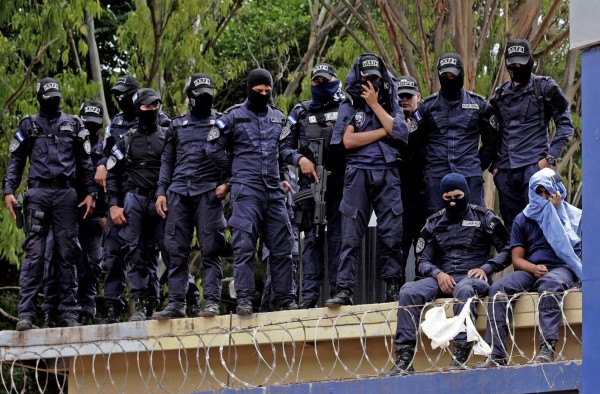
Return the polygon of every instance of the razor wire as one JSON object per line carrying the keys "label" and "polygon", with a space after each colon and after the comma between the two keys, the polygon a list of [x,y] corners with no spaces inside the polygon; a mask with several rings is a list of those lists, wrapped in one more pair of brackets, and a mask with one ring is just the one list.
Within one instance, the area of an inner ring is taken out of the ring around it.
{"label": "razor wire", "polygon": [[[364,305],[362,311],[320,309],[321,313],[278,321],[264,314],[263,323],[253,326],[231,325],[227,326],[137,338],[103,339],[84,343],[16,348],[0,347],[0,377],[3,389],[9,393],[24,393],[24,387],[19,387],[19,378],[27,374],[39,392],[43,393],[51,383],[61,392],[146,392],[182,393],[230,388],[251,388],[287,384],[362,378],[377,376],[393,367],[394,361],[396,316],[399,307],[386,304]],[[565,313],[564,300],[570,294],[581,290],[572,289],[561,293],[521,293],[510,296],[496,295],[496,299],[476,299],[487,316],[494,301],[506,303],[506,319],[510,344],[502,344],[508,365],[534,363],[539,345],[544,339],[537,317],[541,301],[550,296],[560,309],[562,323],[559,330],[559,346],[556,350],[556,361],[567,361],[567,342],[575,345],[580,360],[582,342],[578,329],[572,327]],[[430,341],[418,327],[417,321],[413,318],[417,339],[414,360],[421,356],[415,373],[440,372],[448,369],[450,348],[431,350]],[[533,338],[523,338],[511,316],[516,302],[533,304],[534,313]],[[441,299],[424,305],[420,314],[420,322],[429,308],[434,306],[452,309],[459,301],[452,299]],[[483,357],[471,355],[462,369],[472,369]],[[533,341],[533,352],[518,346],[524,341]],[[347,344],[348,339],[358,340],[359,346]],[[414,308],[420,306],[405,306],[401,308]],[[492,318],[486,324],[495,324]]]}

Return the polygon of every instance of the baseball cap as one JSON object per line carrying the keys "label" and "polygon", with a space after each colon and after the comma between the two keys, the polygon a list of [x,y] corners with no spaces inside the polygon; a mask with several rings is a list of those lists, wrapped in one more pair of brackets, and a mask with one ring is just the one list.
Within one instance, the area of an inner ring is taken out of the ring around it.
{"label": "baseball cap", "polygon": [[135,107],[142,105],[150,105],[156,102],[162,103],[161,97],[158,93],[151,89],[147,88],[139,89],[134,95],[132,99]]}
{"label": "baseball cap", "polygon": [[398,81],[398,95],[403,94],[408,94],[415,95],[419,92],[419,88],[416,79],[410,76],[401,76]]}
{"label": "baseball cap", "polygon": [[39,98],[46,99],[53,97],[62,97],[58,81],[52,78],[47,77],[42,79],[36,86],[36,92]]}
{"label": "baseball cap", "polygon": [[381,66],[379,58],[373,55],[366,55],[361,57],[359,68],[361,77],[365,77],[371,75],[375,75],[381,78],[382,77],[381,70]]}
{"label": "baseball cap", "polygon": [[195,96],[205,93],[214,94],[214,83],[208,74],[200,73],[196,73],[191,76],[189,84],[187,89],[188,95]]}
{"label": "baseball cap", "polygon": [[113,94],[122,93],[132,93],[138,90],[141,87],[135,77],[128,75],[124,75],[126,76],[119,77],[116,83],[112,86],[110,90]]}
{"label": "baseball cap", "polygon": [[337,77],[337,75],[333,66],[329,64],[323,63],[314,66],[311,73],[311,80],[315,78],[316,77],[321,76],[327,79],[327,80],[331,80],[333,77]]}
{"label": "baseball cap", "polygon": [[532,57],[531,53],[531,49],[530,45],[528,41],[523,39],[512,39],[507,42],[505,53],[506,65],[519,64],[524,65],[528,63]]}
{"label": "baseball cap", "polygon": [[101,124],[103,123],[103,110],[101,104],[94,100],[84,102],[81,106],[79,114],[81,119],[85,122]]}
{"label": "baseball cap", "polygon": [[446,72],[450,72],[456,76],[458,76],[463,69],[463,62],[461,56],[455,53],[446,53],[439,58],[438,65],[438,74],[441,75]]}

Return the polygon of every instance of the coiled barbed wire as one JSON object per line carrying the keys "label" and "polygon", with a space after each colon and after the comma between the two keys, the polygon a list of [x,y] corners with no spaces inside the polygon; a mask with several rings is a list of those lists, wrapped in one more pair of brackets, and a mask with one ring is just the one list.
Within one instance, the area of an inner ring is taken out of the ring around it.
{"label": "coiled barbed wire", "polygon": [[[99,339],[87,342],[18,347],[18,341],[9,346],[0,346],[0,377],[3,389],[11,394],[25,391],[25,375],[34,380],[36,389],[42,394],[51,384],[64,394],[69,390],[77,392],[153,392],[178,393],[229,388],[251,388],[272,385],[361,378],[378,375],[393,367],[397,305],[373,304],[332,310],[327,308],[297,312],[293,318],[286,312],[255,316],[252,320],[235,319],[225,316],[213,320],[203,319],[199,325],[230,323],[228,327],[215,326],[198,330],[191,324],[186,331],[137,338]],[[544,297],[554,297],[562,315],[562,327],[559,332],[561,345],[556,350],[556,361],[567,361],[567,338],[576,348],[574,353],[580,358],[582,345],[580,333],[578,315],[570,323],[565,310],[565,300],[581,291],[572,289],[561,293],[522,293],[508,297],[497,293],[496,299],[472,301],[479,303],[479,319],[485,321],[490,310],[489,302],[506,302],[509,344],[502,344],[509,365],[534,362],[540,341],[544,341],[537,318],[533,319],[532,335],[520,329],[511,317],[518,299],[517,307],[531,305],[536,316]],[[413,317],[413,324],[418,333],[415,358],[421,358],[416,373],[446,371],[449,349],[431,349],[430,341],[418,328],[418,322]],[[453,299],[443,299],[425,304],[420,316],[421,321],[430,306],[440,306],[450,310],[457,301]],[[533,352],[520,347],[519,342],[533,342]],[[475,367],[472,356],[463,367],[469,369]],[[68,331],[64,332],[65,341],[69,340]],[[485,326],[479,321],[477,325],[480,330]],[[554,384],[547,378],[549,388]],[[248,321],[256,325],[242,325]],[[29,333],[42,333],[35,329]],[[347,340],[355,340],[348,346]]]}

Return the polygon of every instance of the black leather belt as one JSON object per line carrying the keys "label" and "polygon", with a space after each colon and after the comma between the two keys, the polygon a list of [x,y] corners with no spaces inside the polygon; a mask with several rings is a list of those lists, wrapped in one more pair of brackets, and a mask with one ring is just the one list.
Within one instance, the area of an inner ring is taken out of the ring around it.
{"label": "black leather belt", "polygon": [[68,180],[55,179],[51,180],[29,180],[28,183],[29,188],[37,188],[58,189],[63,189],[72,188],[72,183]]}
{"label": "black leather belt", "polygon": [[135,188],[133,189],[128,190],[128,192],[138,195],[146,197],[150,199],[156,199],[156,189]]}

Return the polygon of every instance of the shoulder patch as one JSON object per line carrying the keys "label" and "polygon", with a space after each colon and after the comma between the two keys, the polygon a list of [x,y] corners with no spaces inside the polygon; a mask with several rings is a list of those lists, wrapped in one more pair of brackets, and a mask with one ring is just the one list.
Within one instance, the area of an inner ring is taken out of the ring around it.
{"label": "shoulder patch", "polygon": [[412,133],[418,130],[418,120],[417,122],[415,118],[415,121],[412,121],[412,119],[409,123],[409,133]]}
{"label": "shoulder patch", "polygon": [[110,169],[114,168],[118,161],[118,160],[114,155],[110,155],[107,161],[107,162],[106,166],[107,170],[112,170]]}
{"label": "shoulder patch", "polygon": [[14,138],[20,143],[22,143],[25,139],[25,138],[21,132],[22,131],[16,131],[14,134]]}
{"label": "shoulder patch", "polygon": [[280,136],[280,140],[284,140],[291,132],[291,129],[290,124],[288,121],[285,126],[282,129],[282,131]]}
{"label": "shoulder patch", "polygon": [[424,238],[422,237],[420,237],[417,242],[417,243],[415,247],[415,253],[421,253],[424,249],[426,245],[426,242]]}
{"label": "shoulder patch", "polygon": [[287,122],[288,122],[290,126],[294,126],[297,122],[297,121],[293,116],[289,115],[287,118]]}
{"label": "shoulder patch", "polygon": [[[208,142],[218,139],[220,136],[220,132],[219,128],[215,126],[216,127],[212,127],[207,137],[207,141],[210,141]],[[220,120],[216,122],[218,123]]]}
{"label": "shoulder patch", "polygon": [[217,119],[215,123],[217,128],[220,130],[224,130],[226,127],[226,123],[221,119]]}
{"label": "shoulder patch", "polygon": [[9,149],[10,153],[12,153],[16,151],[19,147],[21,143],[20,141],[15,138],[14,138],[10,141],[9,145]]}

